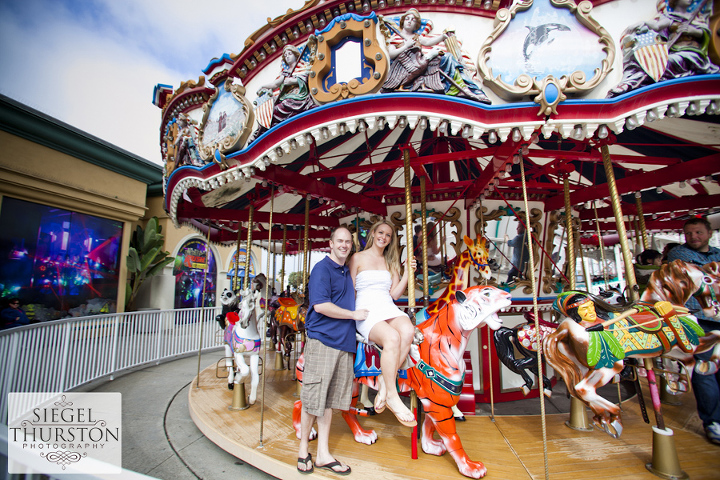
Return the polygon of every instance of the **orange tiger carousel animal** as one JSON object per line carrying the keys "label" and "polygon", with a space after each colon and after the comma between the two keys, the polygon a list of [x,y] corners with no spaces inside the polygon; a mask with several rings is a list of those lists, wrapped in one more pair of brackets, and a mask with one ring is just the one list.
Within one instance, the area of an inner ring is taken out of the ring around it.
{"label": "orange tiger carousel animal", "polygon": [[[416,327],[416,338],[419,330],[423,338],[422,342],[411,350],[412,361],[415,365],[407,370],[406,378],[398,377],[399,392],[415,391],[422,404],[426,414],[422,427],[422,449],[426,454],[439,455],[449,452],[463,475],[472,478],[482,478],[488,471],[481,462],[472,461],[467,455],[457,434],[451,406],[457,405],[462,387],[465,371],[463,356],[471,331],[486,324],[493,330],[499,328],[502,322],[496,313],[511,304],[511,294],[491,286],[473,286],[456,293],[455,299],[425,321]],[[377,390],[377,377],[356,377],[353,394],[353,409],[342,414],[354,434],[355,441],[372,445],[378,437],[374,431],[363,429],[357,420],[357,411],[354,407],[357,400],[358,381]],[[293,424],[299,438],[301,403],[298,399],[293,410]],[[297,377],[301,382],[303,361],[301,356],[297,368]],[[433,438],[436,431],[440,440]]]}

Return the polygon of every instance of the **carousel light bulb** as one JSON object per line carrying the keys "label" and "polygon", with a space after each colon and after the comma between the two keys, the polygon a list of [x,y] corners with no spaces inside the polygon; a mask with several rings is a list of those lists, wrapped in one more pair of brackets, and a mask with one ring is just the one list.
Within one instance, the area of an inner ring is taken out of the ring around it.
{"label": "carousel light bulb", "polygon": [[343,135],[347,133],[347,126],[345,123],[341,123],[339,126],[339,131],[340,135]]}
{"label": "carousel light bulb", "polygon": [[306,30],[311,31],[313,30],[313,24],[311,20],[309,19],[305,22]]}
{"label": "carousel light bulb", "polygon": [[641,192],[638,191],[637,193],[636,191],[634,195],[635,197],[637,199],[641,198]]}
{"label": "carousel light bulb", "polygon": [[675,104],[671,104],[668,108],[666,112],[666,116],[671,117],[675,117],[678,115],[679,111],[678,106]]}
{"label": "carousel light bulb", "polygon": [[296,150],[298,147],[298,142],[294,139],[292,139],[289,143],[292,150]]}
{"label": "carousel light bulb", "polygon": [[697,115],[699,112],[699,110],[697,102],[691,102],[685,112],[689,115]]}
{"label": "carousel light bulb", "polygon": [[362,119],[358,124],[358,130],[361,132],[365,132],[366,128],[366,125],[364,121]]}
{"label": "carousel light bulb", "polygon": [[406,117],[403,116],[398,119],[398,127],[400,128],[404,128],[406,127],[408,123]]}
{"label": "carousel light bulb", "polygon": [[652,219],[654,220],[657,219],[658,215],[657,217],[657,214],[653,213],[652,215]]}
{"label": "carousel light bulb", "polygon": [[419,128],[422,130],[426,129],[427,127],[428,122],[426,117],[422,117],[419,122]]}
{"label": "carousel light bulb", "polygon": [[685,188],[686,187],[686,183],[685,181],[681,181],[679,184],[680,189],[681,188]]}
{"label": "carousel light bulb", "polygon": [[298,27],[294,27],[292,30],[292,32],[295,38],[299,38],[300,36],[300,31]]}
{"label": "carousel light bulb", "polygon": [[607,138],[609,134],[609,133],[608,129],[606,125],[601,125],[598,130],[598,138],[603,139]]}
{"label": "carousel light bulb", "polygon": [[522,154],[527,156],[529,153],[529,145],[525,144],[521,147],[521,152]]}
{"label": "carousel light bulb", "polygon": [[447,2],[449,5],[453,5],[455,4],[455,0],[447,0]]}
{"label": "carousel light bulb", "polygon": [[328,139],[330,135],[329,129],[327,127],[323,127],[321,130],[321,132],[323,139]]}
{"label": "carousel light bulb", "polygon": [[461,133],[462,138],[466,139],[469,138],[470,134],[471,128],[469,125],[465,125],[462,130],[462,135]]}
{"label": "carousel light bulb", "polygon": [[438,131],[443,134],[445,134],[447,130],[447,121],[445,120],[443,120],[440,124],[438,128]]}
{"label": "carousel light bulb", "polygon": [[583,137],[583,129],[581,125],[577,125],[574,129],[572,136],[574,138],[577,140],[581,140]]}
{"label": "carousel light bulb", "polygon": [[324,27],[326,24],[326,20],[324,14],[322,14],[322,13],[318,15],[318,22],[321,27]]}
{"label": "carousel light bulb", "polygon": [[492,6],[492,1],[490,0],[486,0],[483,4],[483,8],[487,10],[489,10]]}
{"label": "carousel light bulb", "polygon": [[305,136],[305,143],[308,145],[312,144],[314,141],[314,137],[309,133],[308,132]]}
{"label": "carousel light bulb", "polygon": [[385,0],[380,0],[378,3],[379,8],[385,8],[387,5]]}
{"label": "carousel light bulb", "polygon": [[711,182],[713,179],[714,178],[710,175],[708,175],[704,177],[704,180],[708,182]]}
{"label": "carousel light bulb", "polygon": [[363,12],[368,12],[370,10],[370,6],[369,2],[365,1],[362,6],[363,10]]}
{"label": "carousel light bulb", "polygon": [[520,164],[521,158],[519,154],[515,154],[513,157],[513,164]]}
{"label": "carousel light bulb", "polygon": [[656,120],[657,120],[658,117],[654,110],[648,110],[646,115],[646,119],[648,122],[652,122]]}
{"label": "carousel light bulb", "polygon": [[490,144],[494,144],[497,142],[498,138],[496,132],[493,130],[489,132],[488,137],[488,141]]}
{"label": "carousel light bulb", "polygon": [[522,136],[519,129],[515,128],[514,130],[513,128],[512,138],[513,142],[519,142],[522,138]]}
{"label": "carousel light bulb", "polygon": [[531,144],[538,144],[539,142],[539,136],[537,132],[536,132],[532,134],[531,139]]}
{"label": "carousel light bulb", "polygon": [[[509,163],[508,162],[505,166],[505,172],[509,174],[512,170],[512,165]],[[514,162],[514,159],[513,160]]]}
{"label": "carousel light bulb", "polygon": [[656,193],[658,194],[662,194],[663,193],[663,189],[661,187],[657,187],[656,189]]}
{"label": "carousel light bulb", "polygon": [[306,198],[308,201],[312,200],[312,198],[311,194],[308,193],[306,196]]}
{"label": "carousel light bulb", "polygon": [[637,118],[634,115],[629,117],[626,120],[626,128],[629,130],[633,130],[639,126]]}
{"label": "carousel light bulb", "polygon": [[465,5],[468,7],[472,7],[473,3],[473,0],[465,0]]}
{"label": "carousel light bulb", "polygon": [[262,187],[265,188],[269,185],[268,184],[266,180],[263,180],[262,183]]}

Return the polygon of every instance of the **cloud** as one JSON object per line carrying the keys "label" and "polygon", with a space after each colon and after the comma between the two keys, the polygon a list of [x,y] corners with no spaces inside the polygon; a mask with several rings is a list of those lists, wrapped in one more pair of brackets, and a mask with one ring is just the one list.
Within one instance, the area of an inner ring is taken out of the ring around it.
{"label": "cloud", "polygon": [[0,93],[5,95],[155,163],[161,164],[159,137],[160,110],[151,103],[154,86],[159,83],[177,86],[183,81],[197,78],[212,59],[226,53],[240,53],[247,37],[266,23],[267,18],[284,14],[288,8],[299,9],[303,4],[303,0],[276,0],[268,4],[243,0],[207,0],[200,2],[161,0],[127,0],[120,2],[109,0],[11,0],[0,4]]}

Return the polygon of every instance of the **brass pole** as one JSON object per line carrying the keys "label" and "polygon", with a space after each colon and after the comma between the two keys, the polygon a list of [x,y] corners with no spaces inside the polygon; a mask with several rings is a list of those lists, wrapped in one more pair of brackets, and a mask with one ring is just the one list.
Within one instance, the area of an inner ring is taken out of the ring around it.
{"label": "brass pole", "polygon": [[241,224],[242,223],[238,222],[238,232],[236,252],[235,259],[235,270],[233,279],[232,284],[232,288],[233,292],[237,292],[239,289],[238,277],[239,275],[239,265],[240,251],[241,237],[242,231]]}
{"label": "brass pole", "polygon": [[[411,192],[410,159],[409,149],[405,148],[403,151],[404,169],[405,191],[406,223],[406,233],[407,257],[406,268],[410,268],[410,259],[413,253],[412,226],[412,196]],[[408,271],[408,306],[411,314],[409,318],[414,319],[415,301],[415,279],[413,273]]]}
{"label": "brass pole", "polygon": [[619,195],[617,189],[608,146],[604,144],[601,148],[602,157],[612,204],[613,211],[617,226],[625,269],[625,276],[630,296],[630,301],[638,301],[638,294],[636,288],[637,284],[636,280],[626,232],[621,208]]}
{"label": "brass pole", "polygon": [[421,199],[421,224],[422,228],[421,233],[422,256],[423,278],[423,304],[426,309],[429,305],[429,274],[428,263],[427,240],[427,223],[426,200],[426,180],[424,176],[420,176]]}
{"label": "brass pole", "polygon": [[284,278],[286,274],[285,268],[285,264],[287,247],[287,226],[285,223],[283,226],[283,233],[282,256],[281,268],[280,293],[284,292]]}
{"label": "brass pole", "polygon": [[575,246],[573,228],[571,204],[570,203],[569,180],[569,176],[565,175],[563,178],[564,190],[565,214],[565,220],[567,236],[567,252],[566,265],[568,265],[568,277],[570,284],[569,286],[572,291],[576,288],[575,271],[576,264],[575,253]]}
{"label": "brass pole", "polygon": [[248,225],[248,231],[246,247],[246,251],[245,268],[243,282],[243,289],[249,289],[249,278],[250,262],[252,239],[252,233],[254,225],[254,206],[251,204],[249,208]]}
{"label": "brass pole", "polygon": [[309,248],[309,215],[310,201],[306,195],[305,204],[305,214],[304,237],[304,246],[303,269],[303,283],[302,287],[303,295],[307,295],[306,288],[308,281],[309,274],[308,270]]}
{"label": "brass pole", "polygon": [[642,239],[642,244],[644,249],[650,249],[650,244],[646,229],[646,227],[643,210],[642,201],[639,191],[636,195],[636,204],[637,212],[639,223],[640,232]]}

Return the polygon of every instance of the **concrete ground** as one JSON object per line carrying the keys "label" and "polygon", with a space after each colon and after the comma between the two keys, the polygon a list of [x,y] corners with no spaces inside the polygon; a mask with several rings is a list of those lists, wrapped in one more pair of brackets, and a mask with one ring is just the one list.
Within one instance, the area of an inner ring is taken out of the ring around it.
{"label": "concrete ground", "polygon": [[[123,418],[123,468],[164,480],[184,480],[230,478],[262,480],[275,478],[232,456],[210,442],[198,429],[190,418],[188,404],[188,387],[197,374],[198,364],[197,355],[138,370],[102,384],[85,387],[83,391],[108,392],[122,392]],[[495,404],[495,415],[537,415],[540,411],[540,399],[532,399]],[[545,401],[545,411],[549,414],[570,412],[570,402],[563,385],[560,381],[554,389],[552,398]],[[201,356],[201,369],[215,364],[224,354],[219,350]],[[617,398],[617,386],[611,385],[603,387],[602,394],[611,401],[615,402]],[[476,415],[490,415],[490,405],[478,404]],[[632,385],[627,389],[623,383],[623,400],[634,394]]]}

